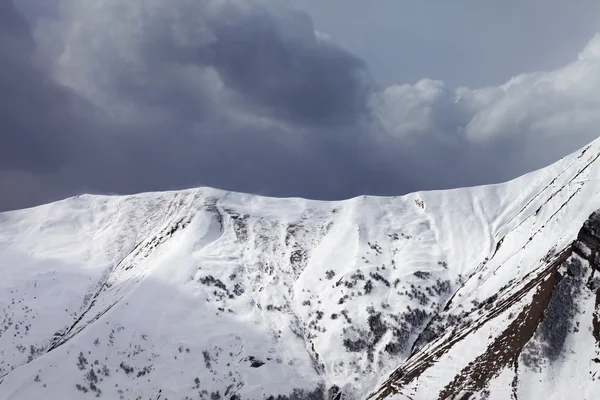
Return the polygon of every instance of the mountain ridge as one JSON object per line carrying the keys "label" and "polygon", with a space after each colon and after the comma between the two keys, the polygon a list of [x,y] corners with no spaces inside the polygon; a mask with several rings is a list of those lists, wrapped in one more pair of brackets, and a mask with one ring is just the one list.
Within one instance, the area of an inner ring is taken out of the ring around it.
{"label": "mountain ridge", "polygon": [[[43,206],[0,214],[0,262],[6,275],[0,286],[0,302],[5,316],[0,326],[0,398],[136,398],[273,399],[448,398],[529,398],[538,389],[534,381],[543,379],[547,398],[562,398],[568,385],[558,386],[552,374],[560,374],[559,362],[592,378],[581,382],[583,399],[595,388],[594,359],[597,314],[591,288],[582,289],[574,303],[585,312],[586,330],[579,310],[573,312],[582,329],[561,326],[567,349],[581,357],[570,359],[564,349],[552,360],[540,356],[544,337],[537,328],[550,306],[538,308],[536,328],[517,354],[506,354],[492,369],[488,348],[508,348],[506,338],[517,322],[527,324],[523,310],[542,298],[551,305],[555,286],[568,281],[569,262],[579,261],[588,275],[596,263],[581,256],[596,245],[595,237],[580,230],[600,206],[599,162],[600,142],[596,142],[548,167],[503,184],[449,190],[413,193],[399,197],[361,197],[333,202],[289,198],[276,199],[204,188],[126,196],[84,195]],[[424,370],[419,362],[444,341],[453,344]],[[421,371],[409,382],[402,383],[398,371],[411,367]],[[483,364],[494,372],[479,380],[477,373]],[[589,349],[572,343],[584,333]],[[524,354],[539,360],[537,366],[522,358]]]}

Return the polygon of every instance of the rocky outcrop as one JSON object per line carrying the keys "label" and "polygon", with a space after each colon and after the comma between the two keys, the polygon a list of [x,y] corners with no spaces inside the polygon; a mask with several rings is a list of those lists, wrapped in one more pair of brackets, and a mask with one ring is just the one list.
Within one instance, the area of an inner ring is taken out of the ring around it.
{"label": "rocky outcrop", "polygon": [[531,300],[502,332],[493,339],[485,351],[464,367],[439,393],[438,399],[471,399],[477,394],[485,396],[489,382],[507,368],[514,369],[515,378],[512,384],[513,395],[515,399],[519,385],[518,372],[520,362],[530,369],[540,368],[540,364],[556,362],[564,352],[568,335],[579,330],[574,320],[581,311],[577,301],[585,293],[595,297],[595,310],[590,328],[600,347],[600,211],[596,211],[585,221],[575,241],[558,253],[543,260],[544,264],[538,269],[539,273],[520,289],[512,292],[507,291],[506,297],[496,299],[483,318],[475,316],[473,311],[463,317],[470,323],[461,329],[454,329],[453,334],[429,347],[416,350],[403,365],[391,374],[389,378],[369,398],[384,399],[403,392],[403,388],[415,381],[455,345],[464,340],[468,340],[470,335],[525,297],[531,294]]}

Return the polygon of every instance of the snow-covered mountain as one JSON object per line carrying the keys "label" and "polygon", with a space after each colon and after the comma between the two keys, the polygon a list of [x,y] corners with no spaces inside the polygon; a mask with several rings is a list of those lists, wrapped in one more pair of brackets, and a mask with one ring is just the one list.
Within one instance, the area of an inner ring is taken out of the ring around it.
{"label": "snow-covered mountain", "polygon": [[421,192],[399,197],[362,197],[336,202],[268,198],[203,188],[183,191],[122,196],[82,196],[30,209],[0,213],[0,399],[203,399],[208,400],[299,399],[596,399],[600,390],[600,276],[600,214],[600,140],[546,168],[504,184],[444,191]]}

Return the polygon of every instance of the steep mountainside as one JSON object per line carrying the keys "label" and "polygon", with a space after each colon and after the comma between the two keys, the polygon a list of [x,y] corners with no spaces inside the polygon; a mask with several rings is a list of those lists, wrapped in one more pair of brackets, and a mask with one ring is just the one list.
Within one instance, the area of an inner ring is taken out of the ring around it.
{"label": "steep mountainside", "polygon": [[0,214],[0,399],[234,399],[480,399],[596,399],[600,366],[600,214],[600,140],[546,168],[504,184],[444,191],[421,192],[394,198],[361,197],[339,202],[265,198],[204,188],[184,191],[121,196],[81,196],[39,207]]}

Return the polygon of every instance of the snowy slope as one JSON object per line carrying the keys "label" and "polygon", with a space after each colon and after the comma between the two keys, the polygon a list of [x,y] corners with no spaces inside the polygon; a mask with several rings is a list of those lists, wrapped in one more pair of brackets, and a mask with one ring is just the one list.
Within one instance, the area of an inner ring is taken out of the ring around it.
{"label": "snowy slope", "polygon": [[74,399],[78,398],[141,399],[335,399],[390,398],[399,399],[480,398],[506,399],[565,398],[591,399],[600,387],[595,385],[600,359],[595,331],[598,287],[594,278],[594,234],[580,235],[580,244],[573,245],[588,218],[600,205],[600,140],[546,168],[501,185],[418,193],[392,198],[361,197],[339,202],[278,199],[224,192],[208,188],[127,196],[81,196],[39,207],[0,214],[0,399]]}

